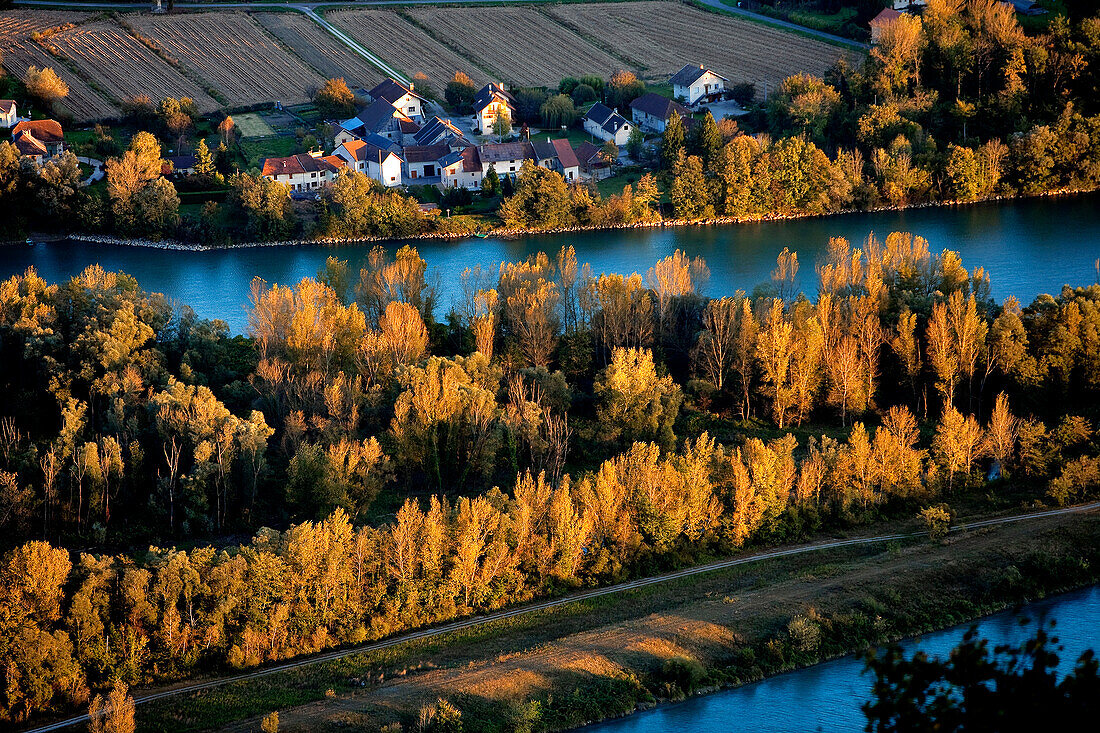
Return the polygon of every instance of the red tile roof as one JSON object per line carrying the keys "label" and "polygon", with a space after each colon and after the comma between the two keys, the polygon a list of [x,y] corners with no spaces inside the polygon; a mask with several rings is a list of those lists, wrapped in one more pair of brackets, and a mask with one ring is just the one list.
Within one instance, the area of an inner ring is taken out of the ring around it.
{"label": "red tile roof", "polygon": [[579,166],[579,161],[572,147],[567,139],[556,139],[551,141],[557,152],[558,158],[563,168],[567,168]]}
{"label": "red tile roof", "polygon": [[269,158],[264,160],[262,176],[295,175],[312,172],[333,172],[337,171],[337,166],[320,157],[316,158],[307,154],[300,154],[282,158]]}
{"label": "red tile roof", "polygon": [[47,154],[47,149],[45,145],[27,130],[13,137],[13,144],[22,156],[43,156]]}
{"label": "red tile roof", "polygon": [[47,144],[63,142],[64,136],[61,125],[57,122],[53,120],[26,120],[17,124],[12,130],[13,137],[24,131],[29,132],[37,139]]}

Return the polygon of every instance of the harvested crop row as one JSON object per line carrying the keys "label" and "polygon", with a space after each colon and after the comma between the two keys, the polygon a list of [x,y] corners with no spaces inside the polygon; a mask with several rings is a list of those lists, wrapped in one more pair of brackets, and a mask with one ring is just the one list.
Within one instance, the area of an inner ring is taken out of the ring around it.
{"label": "harvested crop row", "polygon": [[168,96],[192,98],[201,112],[206,113],[218,108],[218,103],[193,82],[115,24],[107,22],[96,22],[54,35],[46,41],[51,50],[70,59],[84,76],[96,79],[103,89],[118,101],[145,93],[156,102]]}
{"label": "harvested crop row", "polygon": [[69,112],[76,121],[83,122],[118,117],[121,113],[119,108],[99,94],[82,78],[76,75],[50,55],[39,44],[29,40],[15,43],[4,50],[3,64],[10,74],[21,77],[29,66],[50,67],[65,81],[69,88],[69,93],[60,103],[60,107]]}
{"label": "harvested crop row", "polygon": [[297,13],[271,13],[257,13],[253,17],[271,33],[292,49],[314,69],[329,78],[343,78],[352,87],[370,87],[383,79],[383,74],[366,60],[335,39],[311,19]]}
{"label": "harvested crop row", "polygon": [[422,29],[395,12],[380,10],[349,10],[328,13],[325,18],[410,78],[417,73],[424,73],[437,92],[441,92],[456,72],[460,70],[468,75],[479,85],[489,80],[485,72],[466,59],[434,39]]}
{"label": "harvested crop row", "polygon": [[276,100],[294,104],[308,101],[311,93],[320,87],[324,80],[277,44],[254,20],[241,13],[212,12],[174,16],[140,15],[129,17],[129,22],[139,33],[149,38],[162,49],[185,64],[195,75],[220,92],[230,105],[252,105]]}
{"label": "harvested crop row", "polygon": [[792,33],[753,22],[700,11],[681,4],[655,1],[603,4],[569,4],[546,6],[545,13],[573,27],[585,29],[590,36],[606,40],[607,45],[644,66],[647,78],[660,78],[676,71],[688,62],[705,64],[735,83],[767,83],[774,86],[790,75],[803,72],[821,75],[840,58],[858,60],[859,54]]}
{"label": "harvested crop row", "polygon": [[57,27],[81,22],[88,17],[87,13],[78,12],[43,10],[26,10],[20,9],[0,12],[0,48],[29,37],[33,34]]}
{"label": "harvested crop row", "polygon": [[481,66],[492,70],[504,80],[517,85],[554,85],[563,77],[592,73],[606,75],[629,65],[590,43],[574,32],[556,23],[533,7],[414,7],[406,12],[418,22],[460,48]]}

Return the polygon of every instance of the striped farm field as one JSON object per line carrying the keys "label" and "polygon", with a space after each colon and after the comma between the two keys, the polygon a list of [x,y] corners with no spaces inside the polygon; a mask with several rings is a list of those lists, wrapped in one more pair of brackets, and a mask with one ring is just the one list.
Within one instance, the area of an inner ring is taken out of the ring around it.
{"label": "striped farm field", "polygon": [[254,18],[266,29],[291,49],[311,67],[327,78],[343,77],[350,87],[370,87],[383,79],[383,74],[366,60],[335,39],[310,18],[298,13],[268,12],[253,14]]}
{"label": "striped farm field", "polygon": [[[435,36],[458,48],[480,66],[492,72],[506,82],[522,86],[539,85],[556,85],[561,78],[592,73],[607,76],[619,69],[639,67],[594,45],[546,15],[535,6],[483,7],[439,7],[418,6],[407,8],[405,12],[419,24],[430,29]],[[606,5],[593,6],[601,14]],[[616,44],[608,46],[613,50]]]}
{"label": "striped farm field", "polygon": [[687,63],[702,63],[735,83],[765,83],[773,87],[790,75],[803,72],[820,76],[841,57],[857,64],[862,57],[857,52],[833,46],[824,42],[751,21],[702,11],[680,3],[646,0],[639,2],[546,5],[543,9],[548,15],[639,65],[647,78],[658,79],[673,73]]}
{"label": "striped farm field", "polygon": [[218,108],[219,104],[199,86],[116,24],[109,22],[93,22],[53,35],[44,42],[53,52],[69,59],[84,76],[95,79],[98,85],[117,102],[144,93],[155,101],[168,97],[191,97],[200,111],[206,113]]}
{"label": "striped farm field", "polygon": [[304,103],[323,84],[324,79],[288,52],[253,19],[239,12],[206,12],[202,13],[169,16],[157,15],[135,15],[126,17],[129,25],[165,52],[185,65],[192,73],[218,92],[230,106],[259,104],[278,100],[289,104]]}
{"label": "striped farm field", "polygon": [[466,73],[479,85],[491,80],[489,75],[469,60],[442,44],[408,19],[393,11],[357,9],[325,13],[328,21],[410,78],[419,73],[425,74],[437,92],[441,93],[456,71]]}
{"label": "striped farm field", "polygon": [[0,48],[4,47],[10,42],[18,41],[29,37],[33,34],[45,31],[51,28],[59,27],[81,22],[88,17],[88,13],[67,11],[13,9],[0,12]]}
{"label": "striped farm field", "polygon": [[10,74],[21,77],[29,66],[50,67],[65,81],[69,88],[69,93],[60,103],[61,108],[71,114],[74,120],[82,122],[118,117],[121,113],[120,108],[105,98],[94,89],[82,78],[76,75],[33,40],[15,41],[3,50],[3,65]]}

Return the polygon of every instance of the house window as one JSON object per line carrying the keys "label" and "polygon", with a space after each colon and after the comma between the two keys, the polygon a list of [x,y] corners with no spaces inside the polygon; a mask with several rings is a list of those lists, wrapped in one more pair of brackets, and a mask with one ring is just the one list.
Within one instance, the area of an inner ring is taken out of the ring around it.
{"label": "house window", "polygon": [[396,181],[396,178],[394,177],[390,177],[390,181],[392,182]]}
{"label": "house window", "polygon": [[409,107],[408,108],[408,113],[413,114],[415,114],[416,110],[415,106],[411,106]]}
{"label": "house window", "polygon": [[515,165],[511,165],[509,169],[510,172],[514,172],[516,168],[515,169]]}

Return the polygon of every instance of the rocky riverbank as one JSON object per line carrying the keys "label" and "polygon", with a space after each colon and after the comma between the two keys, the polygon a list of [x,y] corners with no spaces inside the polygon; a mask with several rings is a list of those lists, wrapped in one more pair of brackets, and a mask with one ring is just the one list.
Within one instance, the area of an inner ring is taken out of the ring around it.
{"label": "rocky riverbank", "polygon": [[[534,229],[513,229],[501,227],[484,232],[489,237],[510,239],[531,236],[636,229],[648,229],[701,226],[724,226],[840,216],[856,214],[950,207],[964,207],[1006,201],[1036,198],[1053,198],[1095,193],[1096,189],[1068,189],[1025,196],[994,196],[972,201],[954,201],[926,202],[901,206],[882,206],[865,209],[851,209],[820,214],[776,214],[747,217],[718,217],[695,220],[671,219],[617,225],[562,227]],[[379,242],[433,240],[466,240],[478,236],[472,232],[426,232],[404,237],[320,237],[308,239],[245,242],[222,246],[202,244],[169,239],[155,240],[95,234],[39,235],[30,237],[33,242],[70,240],[109,245],[198,252],[228,249],[302,246],[337,246]],[[11,240],[0,244],[17,245],[25,244],[25,240]]]}

